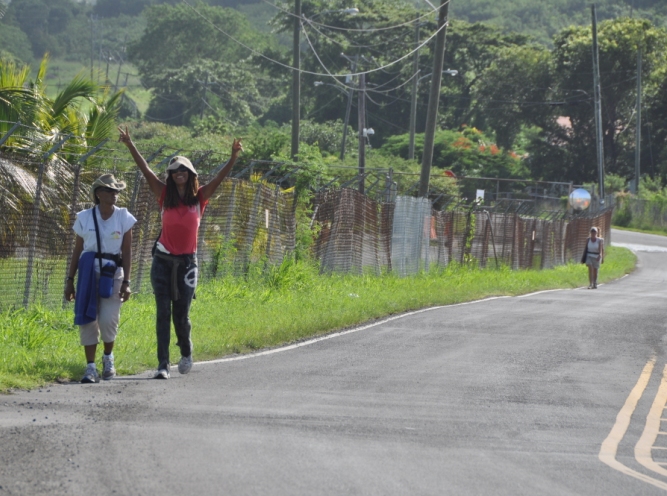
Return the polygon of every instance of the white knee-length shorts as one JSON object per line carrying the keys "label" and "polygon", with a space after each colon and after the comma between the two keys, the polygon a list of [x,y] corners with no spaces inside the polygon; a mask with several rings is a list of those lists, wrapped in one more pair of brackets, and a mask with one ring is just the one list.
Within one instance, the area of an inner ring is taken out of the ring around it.
{"label": "white knee-length shorts", "polygon": [[[95,345],[99,343],[101,336],[102,342],[109,343],[115,341],[118,331],[120,316],[120,308],[122,303],[120,299],[120,289],[124,276],[123,269],[119,267],[114,276],[113,292],[109,298],[100,298],[98,295],[98,305],[97,320],[80,326],[80,344],[84,346]],[[100,274],[96,274],[98,281]]]}

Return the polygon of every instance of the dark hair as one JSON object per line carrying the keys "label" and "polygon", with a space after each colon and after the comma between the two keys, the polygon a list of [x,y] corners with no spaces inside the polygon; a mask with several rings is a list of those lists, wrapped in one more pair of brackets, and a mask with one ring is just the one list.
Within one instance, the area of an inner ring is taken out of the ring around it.
{"label": "dark hair", "polygon": [[96,193],[99,188],[103,186],[99,186],[95,188],[93,193],[94,199],[95,204],[98,205],[100,204],[100,201]]}
{"label": "dark hair", "polygon": [[182,199],[179,196],[176,185],[172,178],[172,174],[168,173],[166,184],[166,191],[164,203],[163,205],[164,209],[177,208],[181,203],[187,206],[194,206],[199,202],[198,195],[199,185],[197,176],[190,171],[188,171],[188,179],[185,188],[185,193]]}

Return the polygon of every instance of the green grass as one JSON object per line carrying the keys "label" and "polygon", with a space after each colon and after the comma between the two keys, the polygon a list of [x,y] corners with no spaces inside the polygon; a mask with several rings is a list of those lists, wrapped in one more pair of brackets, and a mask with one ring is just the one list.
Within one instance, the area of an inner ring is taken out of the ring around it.
{"label": "green grass", "polygon": [[[401,312],[437,305],[451,304],[499,295],[517,295],[545,289],[581,287],[587,284],[587,271],[583,265],[571,264],[544,271],[450,267],[403,279],[392,275],[320,275],[312,264],[288,262],[265,271],[259,268],[244,278],[229,278],[213,280],[199,286],[192,309],[193,331],[196,361],[290,343]],[[86,363],[78,339],[78,330],[72,323],[72,305],[64,310],[50,311],[36,306],[26,310],[8,310],[0,313],[0,392],[18,388],[33,388],[52,381],[79,380]],[[139,295],[122,307],[120,332],[115,351],[117,369],[120,374],[136,373],[155,367],[154,304],[152,295]],[[636,258],[629,250],[608,247],[605,263],[600,273],[600,282],[612,280],[632,271]],[[174,345],[171,360],[178,361],[178,351]]]}
{"label": "green grass", "polygon": [[619,230],[651,234],[663,236],[667,236],[667,230],[657,229],[646,229],[631,227],[624,227],[613,225],[612,228]]}

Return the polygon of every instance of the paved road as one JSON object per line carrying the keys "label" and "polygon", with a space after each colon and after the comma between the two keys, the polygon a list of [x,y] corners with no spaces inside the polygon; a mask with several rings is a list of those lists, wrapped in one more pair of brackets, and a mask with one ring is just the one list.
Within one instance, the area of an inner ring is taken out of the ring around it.
{"label": "paved road", "polygon": [[169,382],[147,380],[148,374],[95,385],[55,385],[38,391],[0,397],[0,495],[166,494],[301,495],[379,494],[472,495],[647,495],[667,493],[667,449],[667,437],[660,431],[667,390],[661,379],[665,365],[665,298],[667,294],[667,238],[613,231],[614,242],[634,245],[641,263],[634,274],[595,290],[556,291],[427,310],[302,346],[242,359],[195,365],[190,375],[181,377],[176,371]]}

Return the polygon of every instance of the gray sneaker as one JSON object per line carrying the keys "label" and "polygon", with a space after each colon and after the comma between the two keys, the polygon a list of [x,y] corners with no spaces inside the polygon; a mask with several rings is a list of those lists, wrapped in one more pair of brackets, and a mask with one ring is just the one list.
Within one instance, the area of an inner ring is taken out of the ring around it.
{"label": "gray sneaker", "polygon": [[116,375],[116,370],[114,364],[114,358],[112,354],[108,356],[103,354],[103,370],[102,377],[104,380],[108,380],[112,378]]}
{"label": "gray sneaker", "polygon": [[100,377],[95,365],[96,364],[89,364],[87,367],[83,377],[81,380],[81,383],[99,383]]}
{"label": "gray sneaker", "polygon": [[178,370],[180,374],[187,374],[189,373],[191,369],[193,364],[192,355],[186,357],[182,356],[179,362],[178,366]]}
{"label": "gray sneaker", "polygon": [[162,368],[158,370],[156,374],[155,374],[153,378],[156,379],[161,379],[165,380],[170,378],[170,373],[168,369]]}

